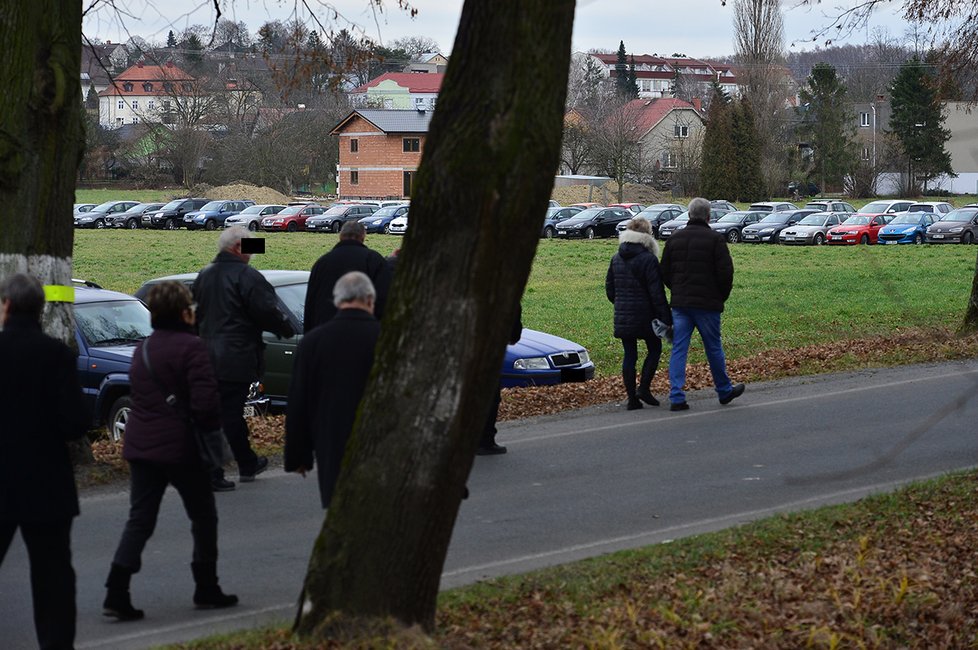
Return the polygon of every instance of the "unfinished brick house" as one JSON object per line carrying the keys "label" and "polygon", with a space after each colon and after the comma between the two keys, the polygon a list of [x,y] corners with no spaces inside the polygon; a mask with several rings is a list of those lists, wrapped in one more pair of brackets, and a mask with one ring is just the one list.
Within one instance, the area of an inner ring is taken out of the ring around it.
{"label": "unfinished brick house", "polygon": [[352,111],[329,132],[339,138],[339,162],[337,168],[337,196],[342,199],[406,199],[410,197],[414,176],[419,164],[432,112],[420,110],[359,109]]}

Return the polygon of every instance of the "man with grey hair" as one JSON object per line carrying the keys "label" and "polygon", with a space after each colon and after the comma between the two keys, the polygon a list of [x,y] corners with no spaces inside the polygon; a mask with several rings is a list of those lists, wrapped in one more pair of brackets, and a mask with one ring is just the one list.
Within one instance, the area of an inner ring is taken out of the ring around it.
{"label": "man with grey hair", "polygon": [[70,538],[73,518],[79,514],[78,498],[67,441],[83,437],[91,422],[78,380],[75,354],[62,342],[44,334],[40,322],[45,300],[42,284],[35,278],[21,273],[3,278],[0,287],[0,407],[5,417],[0,433],[0,565],[18,528],[28,552],[36,634],[40,648],[73,648],[76,624],[75,575],[71,561]]}
{"label": "man with grey hair", "polygon": [[373,314],[377,291],[366,273],[355,271],[344,274],[333,287],[333,301],[338,311],[333,318],[308,333],[300,343],[296,354],[287,407],[284,459],[285,471],[304,474],[318,463],[318,481],[322,507],[328,508],[334,489],[348,438],[373,365],[374,350],[380,331],[380,323]]}
{"label": "man with grey hair", "polygon": [[392,278],[392,269],[383,256],[365,245],[365,227],[355,220],[344,223],[339,235],[339,241],[334,248],[320,257],[312,268],[309,280],[304,311],[304,331],[308,333],[315,327],[328,321],[335,315],[336,309],[332,300],[333,290],[339,279],[345,274],[352,271],[360,271],[369,277],[376,289],[375,314],[378,319],[382,317],[387,294]]}
{"label": "man with grey hair", "polygon": [[[295,331],[288,317],[278,307],[275,291],[262,274],[249,265],[251,255],[242,251],[242,240],[253,236],[245,227],[235,226],[222,232],[218,240],[218,253],[214,260],[199,273],[193,285],[193,293],[197,306],[196,316],[199,334],[207,345],[217,378],[221,401],[223,430],[238,466],[240,482],[250,482],[268,467],[268,458],[257,456],[250,446],[248,426],[243,416],[245,403],[250,385],[263,375],[264,349],[261,332],[268,331],[285,338],[293,336]],[[235,484],[225,479],[223,469],[219,468],[212,474],[212,486],[216,492],[235,489]]]}
{"label": "man with grey hair", "polygon": [[694,198],[689,205],[689,220],[686,227],[677,231],[667,240],[660,264],[664,284],[670,288],[673,325],[673,346],[669,363],[670,393],[670,411],[681,411],[689,409],[684,391],[688,350],[693,328],[699,331],[720,403],[726,405],[744,392],[745,386],[741,382],[733,386],[727,374],[725,358],[721,338],[721,314],[732,289],[734,268],[725,238],[709,227],[711,205],[705,198]]}

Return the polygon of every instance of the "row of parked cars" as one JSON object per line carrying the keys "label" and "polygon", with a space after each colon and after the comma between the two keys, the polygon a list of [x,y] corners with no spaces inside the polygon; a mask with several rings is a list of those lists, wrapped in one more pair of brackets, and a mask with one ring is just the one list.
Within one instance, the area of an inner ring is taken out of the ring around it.
{"label": "row of parked cars", "polygon": [[[133,296],[103,289],[90,282],[76,281],[74,311],[78,349],[77,371],[87,400],[95,417],[94,426],[105,426],[114,439],[119,440],[124,434],[131,406],[129,370],[135,346],[151,333],[150,314],[143,301],[152,286],[165,280],[175,280],[191,286],[197,273],[188,273],[147,280]],[[555,384],[588,380],[594,376],[594,366],[587,349],[576,343],[547,333],[524,328],[520,341],[507,347],[500,375],[500,385],[505,387]],[[280,339],[268,332],[264,335],[266,371],[260,387],[252,387],[253,402],[267,403],[274,408],[284,407],[287,398],[295,350],[302,338],[301,334],[289,339]],[[279,307],[289,318],[296,332],[303,332],[304,308],[309,271],[263,270],[262,273],[275,289]]]}

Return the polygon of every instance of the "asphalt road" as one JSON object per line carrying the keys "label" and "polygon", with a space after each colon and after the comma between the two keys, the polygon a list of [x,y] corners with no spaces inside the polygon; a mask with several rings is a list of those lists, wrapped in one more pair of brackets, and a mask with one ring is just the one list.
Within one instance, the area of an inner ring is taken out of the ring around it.
{"label": "asphalt road", "polygon": [[[978,361],[848,373],[749,385],[744,397],[723,408],[710,390],[690,394],[691,410],[677,414],[660,407],[628,412],[617,406],[591,408],[564,415],[503,424],[499,436],[509,455],[477,458],[470,480],[471,499],[463,503],[443,576],[443,588],[728,527],[776,513],[848,501],[910,481],[976,465],[978,442],[976,434],[978,367]],[[111,492],[85,496],[73,536],[74,562],[78,577],[78,648],[140,648],[291,618],[308,557],[322,518],[314,481],[273,470],[231,493],[218,494],[222,586],[242,599],[238,608],[209,612],[193,610],[189,526],[174,492],[168,491],[157,529],[145,552],[143,570],[133,578],[133,604],[148,611],[144,621],[120,624],[100,616],[104,579],[127,512],[127,494]],[[34,647],[26,554],[18,536],[0,571],[0,646],[12,649]]]}

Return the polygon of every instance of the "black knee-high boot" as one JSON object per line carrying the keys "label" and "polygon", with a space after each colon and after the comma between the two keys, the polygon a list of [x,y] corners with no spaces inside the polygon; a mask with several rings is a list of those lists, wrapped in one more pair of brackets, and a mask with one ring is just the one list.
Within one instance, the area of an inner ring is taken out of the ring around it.
{"label": "black knee-high boot", "polygon": [[103,604],[103,615],[116,618],[122,621],[138,620],[144,617],[143,610],[135,609],[131,602],[129,589],[131,576],[133,572],[129,569],[113,563],[105,585],[107,589],[107,594]]}
{"label": "black knee-high boot", "polygon": [[639,382],[639,386],[636,394],[639,399],[649,405],[654,406],[659,406],[659,401],[650,393],[650,385],[655,372],[655,366],[647,361],[643,366]]}
{"label": "black knee-high boot", "polygon": [[635,388],[636,379],[634,369],[622,371],[622,377],[627,396],[628,398],[626,406],[626,410],[634,410],[644,408],[641,402],[636,395],[636,386]]}
{"label": "black knee-high boot", "polygon": [[193,600],[196,606],[201,609],[210,608],[224,608],[238,604],[238,596],[229,594],[224,594],[219,585],[216,570],[216,562],[192,562],[191,566],[196,586]]}

